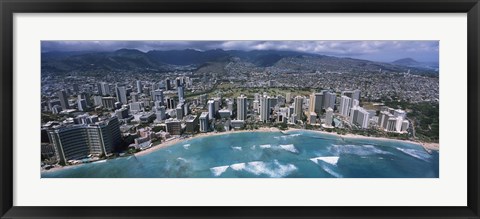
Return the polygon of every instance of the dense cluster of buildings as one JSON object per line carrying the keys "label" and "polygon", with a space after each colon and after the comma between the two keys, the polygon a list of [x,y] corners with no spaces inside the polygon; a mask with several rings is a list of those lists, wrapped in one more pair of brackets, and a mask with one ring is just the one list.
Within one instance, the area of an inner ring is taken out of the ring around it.
{"label": "dense cluster of buildings", "polygon": [[[289,92],[282,95],[256,94],[252,96],[240,95],[234,98],[223,98],[221,92],[211,96],[205,93],[189,97],[185,92],[195,89],[191,79],[184,76],[153,83],[139,80],[129,84],[112,84],[105,82],[98,82],[95,87],[90,84],[81,86],[72,86],[72,89],[61,89],[53,95],[43,98],[42,111],[56,115],[64,121],[52,121],[43,125],[42,129],[48,136],[48,140],[56,160],[64,164],[92,157],[110,156],[125,138],[134,134],[134,142],[127,142],[130,148],[143,150],[152,146],[154,140],[165,141],[172,137],[214,131],[220,131],[244,128],[249,125],[276,124],[282,123],[301,127],[306,125],[317,126],[325,129],[350,127],[360,129],[375,128],[385,131],[403,133],[410,127],[404,110],[382,107],[380,111],[363,109],[360,102],[361,96],[360,90],[349,90],[338,93],[332,90],[323,90],[307,96],[295,95]],[[272,80],[267,83],[273,86],[277,83]],[[49,148],[42,144],[46,152]]]}

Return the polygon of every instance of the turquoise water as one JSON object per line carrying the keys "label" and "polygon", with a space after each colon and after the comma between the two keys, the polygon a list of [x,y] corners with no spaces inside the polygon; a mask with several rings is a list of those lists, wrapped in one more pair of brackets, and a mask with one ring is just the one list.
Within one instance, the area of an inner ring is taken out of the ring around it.
{"label": "turquoise water", "polygon": [[356,178],[439,178],[439,156],[438,152],[427,153],[421,146],[405,142],[384,140],[349,138],[343,138],[332,135],[306,131],[292,131],[285,134],[278,132],[246,132],[195,138],[140,156],[133,156],[86,164],[56,171],[42,172],[42,177],[47,178],[160,178],[168,177],[181,178],[252,178],[275,177],[308,178],[329,178],[333,177]]}

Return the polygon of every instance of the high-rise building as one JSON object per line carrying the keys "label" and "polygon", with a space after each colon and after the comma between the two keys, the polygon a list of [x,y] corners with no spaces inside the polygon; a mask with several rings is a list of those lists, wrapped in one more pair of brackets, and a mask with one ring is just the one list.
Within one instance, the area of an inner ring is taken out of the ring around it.
{"label": "high-rise building", "polygon": [[269,98],[269,97],[265,95],[261,97],[260,98],[260,120],[265,123],[266,121],[267,123],[270,119],[270,114],[271,108]]}
{"label": "high-rise building", "polygon": [[323,94],[321,93],[312,93],[310,96],[309,108],[309,112],[314,112],[317,114],[321,114],[322,107],[323,103]]}
{"label": "high-rise building", "polygon": [[241,96],[237,98],[237,120],[246,120],[247,114],[247,100],[246,96],[242,95]]}
{"label": "high-rise building", "polygon": [[80,93],[77,96],[77,100],[80,99],[85,99],[86,103],[87,106],[91,106],[91,102],[90,99],[89,94],[88,94],[84,92]]}
{"label": "high-rise building", "polygon": [[209,118],[210,120],[215,118],[216,113],[215,106],[215,102],[214,100],[210,100],[207,102],[208,108],[208,112]]}
{"label": "high-rise building", "polygon": [[102,104],[102,96],[94,96],[93,98],[94,102],[94,106],[101,106]]}
{"label": "high-rise building", "polygon": [[185,117],[185,133],[187,133],[192,134],[197,132],[198,130],[199,119],[198,118],[196,115],[189,115]]}
{"label": "high-rise building", "polygon": [[58,91],[57,94],[60,101],[60,106],[61,104],[62,109],[69,109],[68,97],[66,92],[64,91],[66,90],[60,90],[62,91]]}
{"label": "high-rise building", "polygon": [[258,100],[254,100],[253,103],[253,107],[254,111],[258,113],[260,106],[260,101]]}
{"label": "high-rise building", "polygon": [[333,109],[335,108],[336,94],[332,92],[326,91],[322,91],[323,93],[323,109],[331,108]]}
{"label": "high-rise building", "polygon": [[351,107],[351,103],[352,99],[350,97],[346,96],[341,96],[340,102],[340,106],[339,108],[340,114],[348,118]]}
{"label": "high-rise building", "polygon": [[368,125],[370,116],[368,112],[364,109],[361,107],[355,106],[351,108],[350,115],[350,122],[359,126],[362,128],[368,128]]}
{"label": "high-rise building", "polygon": [[179,101],[184,100],[184,87],[185,86],[181,85],[177,87],[178,94],[179,100]]}
{"label": "high-rise building", "polygon": [[360,102],[361,92],[361,91],[357,89],[358,90],[354,90],[353,93],[352,99],[354,99]]}
{"label": "high-rise building", "polygon": [[113,97],[103,97],[102,100],[102,106],[107,109],[115,109],[115,98]]}
{"label": "high-rise building", "polygon": [[397,117],[402,117],[400,118],[405,119],[406,115],[406,112],[405,111],[400,109],[396,109],[395,111],[394,109],[394,116]]}
{"label": "high-rise building", "polygon": [[184,102],[183,105],[183,111],[185,117],[187,115],[190,114],[190,104],[188,102]]}
{"label": "high-rise building", "polygon": [[133,92],[131,94],[130,92],[131,102],[138,102],[139,100],[139,93]]}
{"label": "high-rise building", "polygon": [[77,102],[78,106],[78,110],[81,111],[87,111],[87,104],[85,99],[78,99]]}
{"label": "high-rise building", "polygon": [[359,106],[359,101],[355,99],[353,99],[352,102],[352,106],[350,107],[354,107]]}
{"label": "high-rise building", "polygon": [[289,92],[287,93],[286,94],[286,101],[287,105],[289,103],[291,103],[292,97],[291,98],[291,93]]}
{"label": "high-rise building", "polygon": [[[141,81],[137,80],[136,82],[137,92],[139,94],[143,92],[143,89]],[[135,100],[134,102],[136,102]]]}
{"label": "high-rise building", "polygon": [[200,116],[200,121],[199,119],[200,127],[200,132],[208,132],[209,128],[209,113],[207,112],[202,112],[202,114]]}
{"label": "high-rise building", "polygon": [[227,109],[222,109],[218,111],[218,113],[221,119],[222,118],[230,118],[231,114],[231,113],[232,112]]}
{"label": "high-rise building", "polygon": [[53,114],[58,114],[63,110],[61,106],[59,105],[54,105],[51,109],[53,110],[51,110]]}
{"label": "high-rise building", "polygon": [[174,109],[176,108],[176,104],[174,98],[168,97],[166,97],[166,103],[167,109]]}
{"label": "high-rise building", "polygon": [[155,111],[156,117],[156,121],[162,121],[166,119],[166,113],[165,113],[166,111],[165,106],[160,106],[156,107],[156,113]]}
{"label": "high-rise building", "polygon": [[50,140],[53,143],[57,158],[60,162],[65,164],[70,160],[79,160],[85,158],[90,154],[105,155],[111,153],[116,146],[121,143],[120,125],[117,117],[111,117],[110,119],[93,124],[70,125],[54,127],[48,131]]}
{"label": "high-rise building", "polygon": [[153,94],[153,101],[156,102],[158,101],[158,103],[159,101],[162,106],[164,102],[164,97],[163,90],[159,89],[158,89],[154,91]]}
{"label": "high-rise building", "polygon": [[183,104],[180,103],[177,107],[176,110],[176,117],[178,120],[182,120],[184,115],[183,108]]}
{"label": "high-rise building", "polygon": [[134,102],[129,104],[130,110],[134,112],[138,112],[142,111],[144,106],[143,102]]}
{"label": "high-rise building", "polygon": [[388,124],[387,124],[389,119],[393,117],[394,116],[389,113],[390,112],[385,111],[381,111],[380,113],[379,122],[379,127],[380,125],[381,129],[386,130]]}
{"label": "high-rise building", "polygon": [[213,99],[215,103],[215,111],[218,111],[220,109],[221,103],[222,102],[221,97],[215,97],[217,98],[213,98]]}
{"label": "high-rise building", "polygon": [[168,119],[165,121],[166,127],[167,132],[171,134],[172,135],[180,135],[182,130],[181,126],[181,122],[179,120],[175,119]]}
{"label": "high-rise building", "polygon": [[298,121],[303,119],[303,100],[304,98],[300,96],[296,96],[294,100],[294,112],[297,116]]}
{"label": "high-rise building", "polygon": [[368,112],[364,109],[360,107],[359,106],[358,117],[356,123],[362,128],[368,128],[369,120],[370,116]]}
{"label": "high-rise building", "polygon": [[332,126],[333,118],[333,109],[329,107],[329,108],[326,109],[326,114],[325,123],[328,127]]}
{"label": "high-rise building", "polygon": [[227,108],[233,115],[233,107],[234,103],[233,100],[227,99]]}
{"label": "high-rise building", "polygon": [[127,94],[126,87],[124,86],[117,86],[116,89],[116,93],[117,101],[123,103],[121,104],[126,104],[128,103],[127,98]]}
{"label": "high-rise building", "polygon": [[201,105],[202,105],[206,104],[208,96],[206,95],[208,94],[202,94],[201,96],[200,94],[199,100]]}
{"label": "high-rise building", "polygon": [[122,109],[115,110],[115,114],[119,120],[125,119],[129,117],[129,109],[127,108],[120,108]]}
{"label": "high-rise building", "polygon": [[110,85],[108,83],[102,82],[100,84],[100,95],[105,96],[110,95]]}
{"label": "high-rise building", "polygon": [[170,79],[166,79],[165,82],[165,86],[166,90],[172,90],[171,81]]}
{"label": "high-rise building", "polygon": [[397,118],[392,118],[394,117],[390,118],[389,118],[387,122],[386,130],[389,131],[396,131],[396,126],[397,128],[396,122],[397,124]]}

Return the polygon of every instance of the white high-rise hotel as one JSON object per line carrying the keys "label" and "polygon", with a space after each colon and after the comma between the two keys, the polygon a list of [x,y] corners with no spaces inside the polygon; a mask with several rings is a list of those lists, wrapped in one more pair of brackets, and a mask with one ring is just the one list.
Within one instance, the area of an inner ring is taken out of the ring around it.
{"label": "white high-rise hotel", "polygon": [[270,113],[269,96],[268,98],[265,94],[264,96],[260,97],[260,120],[263,122],[267,122],[269,119]]}
{"label": "white high-rise hotel", "polygon": [[210,120],[214,118],[215,118],[216,111],[215,108],[215,102],[214,100],[210,100],[207,102],[208,106],[208,115]]}
{"label": "white high-rise hotel", "polygon": [[246,96],[242,95],[241,96],[237,98],[237,120],[246,120],[247,114],[247,100]]}
{"label": "white high-rise hotel", "polygon": [[296,98],[295,96],[294,103],[294,114],[296,114],[297,118],[297,119],[301,120],[303,117],[303,97],[299,96],[297,96]]}

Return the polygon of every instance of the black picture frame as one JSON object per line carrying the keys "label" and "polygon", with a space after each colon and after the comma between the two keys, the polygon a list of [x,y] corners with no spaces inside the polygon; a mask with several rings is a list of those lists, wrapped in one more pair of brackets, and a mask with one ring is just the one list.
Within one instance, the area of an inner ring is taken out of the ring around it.
{"label": "black picture frame", "polygon": [[[478,140],[480,136],[478,131],[479,81],[479,23],[480,6],[478,0],[346,0],[333,1],[329,0],[250,0],[244,1],[234,0],[103,0],[69,1],[65,0],[0,0],[1,18],[0,64],[1,96],[0,100],[1,110],[0,120],[1,124],[0,137],[1,141],[0,160],[0,218],[65,218],[69,217],[80,218],[305,218],[389,218],[479,218],[479,160]],[[13,205],[13,162],[12,153],[14,145],[13,134],[13,100],[13,13],[86,13],[169,13],[176,12],[211,13],[224,12],[233,13],[258,12],[273,13],[341,13],[468,13],[468,19],[468,158],[468,198],[468,206],[464,207],[318,207],[126,207],[18,207]]]}

